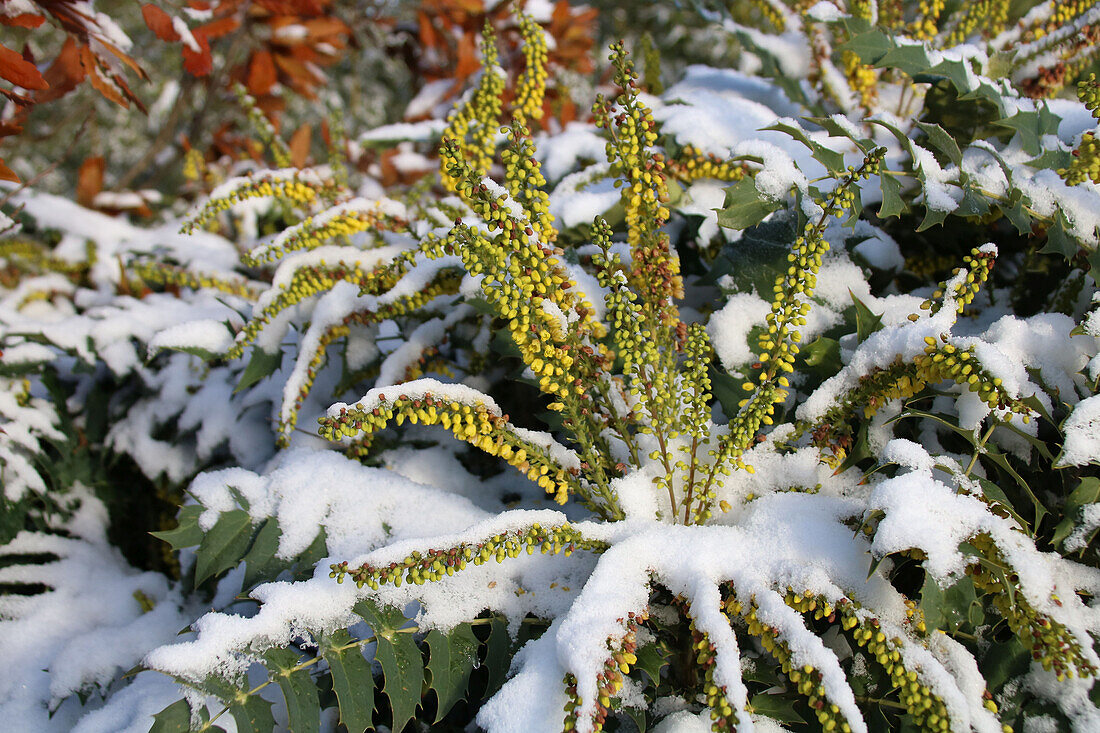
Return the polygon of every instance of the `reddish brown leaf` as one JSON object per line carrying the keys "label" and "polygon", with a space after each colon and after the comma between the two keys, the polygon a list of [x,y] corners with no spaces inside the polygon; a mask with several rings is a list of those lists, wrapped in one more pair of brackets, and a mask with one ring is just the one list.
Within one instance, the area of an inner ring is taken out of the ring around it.
{"label": "reddish brown leaf", "polygon": [[12,16],[0,16],[0,24],[7,26],[20,27],[31,29],[35,28],[41,25],[45,20],[44,16],[31,13],[22,13]]}
{"label": "reddish brown leaf", "polygon": [[123,107],[129,107],[129,102],[121,90],[110,77],[104,76],[98,67],[98,63],[94,53],[87,47],[82,47],[80,51],[81,61],[90,84],[104,97]]}
{"label": "reddish brown leaf", "polygon": [[197,31],[192,34],[201,49],[198,53],[185,44],[182,48],[182,54],[185,70],[197,77],[205,76],[213,70],[213,61],[210,51],[209,43],[205,35]]}
{"label": "reddish brown leaf", "polygon": [[0,159],[0,180],[10,181],[16,183],[20,182],[18,175],[8,167],[2,159]]}
{"label": "reddish brown leaf", "polygon": [[23,129],[22,125],[16,122],[9,120],[0,121],[0,138],[21,133]]}
{"label": "reddish brown leaf", "polygon": [[0,76],[17,86],[30,90],[40,90],[48,88],[48,84],[36,67],[31,63],[24,59],[22,55],[0,44]]}
{"label": "reddish brown leaf", "polygon": [[85,158],[79,169],[76,193],[78,202],[85,206],[90,206],[96,195],[102,190],[105,165],[105,159],[100,156]]}
{"label": "reddish brown leaf", "polygon": [[255,52],[250,62],[246,86],[251,94],[255,96],[267,95],[277,80],[277,71],[271,53],[265,50]]}
{"label": "reddish brown leaf", "polygon": [[142,14],[146,24],[160,40],[170,42],[181,41],[181,36],[173,26],[172,17],[160,8],[152,4],[146,4],[142,6]]}
{"label": "reddish brown leaf", "polygon": [[319,18],[311,19],[302,24],[307,28],[308,34],[311,40],[315,42],[323,39],[327,36],[335,35],[340,36],[346,35],[350,33],[349,27],[340,19],[329,17],[323,17]]}
{"label": "reddish brown leaf", "polygon": [[302,168],[306,165],[310,149],[312,129],[310,123],[305,123],[298,128],[292,135],[288,144],[292,166],[298,168]]}
{"label": "reddish brown leaf", "polygon": [[49,89],[36,95],[37,101],[44,102],[56,100],[74,89],[84,80],[86,73],[81,62],[79,47],[70,36],[65,42],[60,51],[51,64],[43,74],[50,87]]}
{"label": "reddish brown leaf", "polygon": [[227,17],[214,20],[199,27],[194,30],[196,35],[201,34],[208,39],[218,38],[229,34],[236,30],[240,27],[240,21],[234,17]]}
{"label": "reddish brown leaf", "polygon": [[480,63],[477,58],[474,37],[472,34],[463,34],[459,39],[457,49],[457,57],[455,70],[454,74],[456,79],[465,79],[480,68]]}

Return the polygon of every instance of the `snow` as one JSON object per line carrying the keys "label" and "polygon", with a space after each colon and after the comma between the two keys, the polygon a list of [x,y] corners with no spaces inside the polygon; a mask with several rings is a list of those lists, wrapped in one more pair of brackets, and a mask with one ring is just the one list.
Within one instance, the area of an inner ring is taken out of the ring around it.
{"label": "snow", "polygon": [[1058,462],[1058,466],[1077,466],[1100,461],[1100,394],[1080,401],[1074,408],[1062,426],[1065,438],[1062,454]]}

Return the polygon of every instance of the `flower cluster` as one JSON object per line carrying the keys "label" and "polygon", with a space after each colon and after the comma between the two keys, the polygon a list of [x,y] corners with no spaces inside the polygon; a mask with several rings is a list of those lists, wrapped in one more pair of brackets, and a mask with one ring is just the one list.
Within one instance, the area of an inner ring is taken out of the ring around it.
{"label": "flower cluster", "polygon": [[257,297],[263,289],[260,284],[241,278],[231,278],[196,272],[192,269],[171,265],[163,262],[146,260],[137,260],[127,268],[133,275],[149,286],[176,288],[187,288],[191,290],[212,290],[251,300]]}
{"label": "flower cluster", "polygon": [[562,467],[560,458],[552,455],[547,444],[532,442],[536,435],[523,433],[509,423],[507,415],[498,414],[483,403],[469,404],[435,397],[429,392],[418,398],[410,398],[403,395],[388,401],[380,391],[376,397],[377,403],[369,408],[340,406],[336,413],[321,419],[320,436],[330,440],[356,437],[361,433],[372,434],[386,427],[391,421],[398,426],[407,420],[412,424],[441,425],[459,439],[469,443],[492,456],[498,456],[520,471],[554,497],[558,503],[564,503],[572,492],[584,498],[588,492],[579,481],[577,467]]}
{"label": "flower cluster", "polygon": [[340,583],[348,576],[359,587],[367,586],[373,590],[388,584],[399,587],[404,583],[416,585],[440,580],[466,568],[468,563],[479,567],[492,559],[501,564],[507,559],[519,557],[521,553],[532,554],[537,550],[542,554],[556,555],[562,553],[568,556],[578,550],[600,553],[607,547],[606,543],[589,539],[568,524],[545,528],[536,522],[529,528],[502,533],[475,543],[463,543],[447,549],[430,549],[423,553],[418,551],[401,560],[382,566],[365,564],[351,570],[346,561],[332,565],[330,576]]}
{"label": "flower cluster", "polygon": [[236,204],[250,199],[265,198],[278,198],[299,206],[305,206],[313,202],[325,189],[325,185],[317,175],[310,171],[291,168],[263,171],[256,174],[228,180],[215,189],[201,207],[192,215],[181,229],[182,233],[193,233],[222,213],[229,210]]}
{"label": "flower cluster", "polygon": [[[630,611],[625,619],[618,619],[625,629],[623,635],[616,640],[608,639],[607,646],[611,653],[605,661],[603,669],[596,674],[597,690],[597,700],[590,724],[593,733],[598,733],[604,729],[604,725],[612,713],[613,698],[618,696],[624,685],[624,679],[630,672],[633,665],[637,663],[637,634],[640,624],[648,619],[648,611],[636,612]],[[577,711],[584,703],[577,690],[576,677],[568,672],[563,680],[569,700],[564,707],[565,714],[562,729],[565,733],[578,729]]]}
{"label": "flower cluster", "polygon": [[[499,66],[499,56],[495,41],[495,34],[491,25],[487,23],[484,30],[481,46],[483,71],[479,84],[470,100],[452,111],[447,120],[444,138],[454,141],[464,160],[468,160],[471,167],[482,174],[488,171],[493,159],[495,150],[495,136],[500,123],[503,93],[506,82],[505,74]],[[448,188],[453,186],[447,161],[441,157],[441,177]]]}
{"label": "flower cluster", "polygon": [[669,175],[681,181],[690,182],[702,179],[710,179],[731,182],[743,179],[746,174],[746,167],[742,164],[732,160],[724,159],[716,155],[701,152],[693,146],[687,145],[682,148],[677,155],[669,160],[667,167]]}

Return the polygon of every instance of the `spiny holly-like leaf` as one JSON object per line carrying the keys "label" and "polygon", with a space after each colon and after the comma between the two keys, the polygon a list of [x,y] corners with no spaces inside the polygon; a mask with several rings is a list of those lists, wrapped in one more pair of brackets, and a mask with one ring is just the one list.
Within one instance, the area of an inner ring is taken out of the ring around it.
{"label": "spiny holly-like leaf", "polygon": [[276,725],[271,709],[273,703],[256,694],[244,696],[242,700],[235,699],[229,710],[236,723],[239,733],[249,732],[254,733],[271,733]]}
{"label": "spiny holly-like leaf", "polygon": [[964,196],[953,213],[958,216],[963,216],[982,217],[989,213],[990,209],[987,199],[973,186],[969,182],[963,185]]}
{"label": "spiny holly-like leaf", "polygon": [[385,681],[383,690],[389,699],[393,717],[392,729],[399,731],[413,718],[421,699],[421,692],[424,679],[424,669],[421,654],[411,634],[398,632],[406,623],[404,615],[396,609],[379,606],[365,599],[356,604],[353,610],[367,621],[376,637],[376,659],[381,664]]}
{"label": "spiny holly-like leaf", "polygon": [[920,605],[929,628],[952,632],[969,623],[973,623],[974,616],[981,614],[981,605],[977,598],[973,583],[970,578],[964,577],[947,588],[941,588],[932,576],[927,574],[922,588]]}
{"label": "spiny holly-like leaf", "polygon": [[882,194],[882,199],[878,213],[879,218],[897,217],[909,211],[909,207],[901,196],[902,185],[896,176],[883,171],[880,175],[880,187]]}
{"label": "spiny holly-like leaf", "polygon": [[985,455],[999,467],[1012,477],[1017,484],[1022,488],[1032,503],[1034,512],[1033,526],[1038,529],[1043,517],[1049,512],[1034,492],[1027,481],[1012,467],[1004,453],[992,446],[987,446]]}
{"label": "spiny holly-like leaf", "polygon": [[189,733],[191,715],[189,705],[186,700],[181,699],[173,703],[154,715],[154,722],[150,729],[150,733]]}
{"label": "spiny holly-like leaf", "polygon": [[750,178],[744,178],[733,186],[726,188],[724,207],[718,210],[718,224],[723,227],[739,230],[744,230],[761,222],[767,215],[781,207],[781,203],[763,195],[757,190],[754,180]]}
{"label": "spiny holly-like leaf", "polygon": [[944,154],[950,162],[957,166],[961,166],[962,160],[962,154],[955,140],[939,124],[918,122],[917,126],[928,136],[928,142],[937,150]]}
{"label": "spiny holly-like leaf", "polygon": [[1064,216],[1060,211],[1056,211],[1053,217],[1053,221],[1047,229],[1047,241],[1041,252],[1046,253],[1059,254],[1068,259],[1072,259],[1078,251],[1078,244],[1066,232],[1067,226]]}
{"label": "spiny holly-like leaf", "polygon": [[299,663],[300,655],[295,649],[272,648],[263,655],[273,676],[280,688],[286,703],[288,715],[288,728],[293,733],[316,733],[320,727],[320,709],[318,698],[317,687],[307,669],[295,669]]}
{"label": "spiny holly-like leaf", "polygon": [[1056,527],[1052,538],[1052,542],[1059,545],[1069,536],[1076,524],[1078,512],[1084,507],[1100,501],[1100,479],[1093,477],[1084,477],[1067,498],[1063,512],[1063,518]]}
{"label": "spiny holly-like leaf", "polygon": [[785,723],[792,723],[801,724],[806,722],[796,711],[794,701],[788,696],[777,694],[766,694],[762,693],[754,696],[749,703],[754,712]]}
{"label": "spiny holly-like leaf", "polygon": [[1044,135],[1056,134],[1060,118],[1043,105],[1036,111],[1020,111],[1011,117],[998,120],[994,123],[1014,130],[1024,151],[1031,156],[1038,156],[1042,153],[1041,139]]}
{"label": "spiny holly-like leaf", "polygon": [[1005,493],[997,484],[982,477],[975,477],[983,489],[983,493],[986,498],[994,502],[1004,509],[1029,535],[1033,535],[1034,533],[1028,522],[1023,517],[1018,514]]}
{"label": "spiny holly-like leaf", "polygon": [[511,642],[506,623],[498,618],[494,618],[490,626],[490,633],[486,643],[486,652],[484,662],[489,675],[485,698],[490,697],[498,691],[506,679],[510,661]]}
{"label": "spiny holly-like leaf", "polygon": [[246,565],[246,572],[242,585],[247,589],[262,582],[274,580],[280,572],[290,567],[290,563],[286,561],[275,557],[281,532],[277,521],[273,516],[262,523],[256,535],[251,547],[243,558]]}
{"label": "spiny holly-like leaf", "polygon": [[950,212],[946,210],[934,209],[926,206],[926,213],[916,231],[919,232],[925,231],[933,226],[941,225]]}
{"label": "spiny holly-like leaf", "polygon": [[647,674],[655,686],[660,684],[660,672],[668,663],[669,653],[659,642],[653,642],[639,647],[635,653],[637,660],[634,666]]}
{"label": "spiny holly-like leaf", "polygon": [[872,63],[877,68],[894,68],[912,76],[929,69],[931,65],[927,50],[922,43],[900,46],[895,46]]}
{"label": "spiny holly-like leaf", "polygon": [[203,538],[196,553],[195,584],[199,585],[210,577],[236,566],[247,550],[252,536],[251,518],[245,510],[235,509],[222,514],[212,528]]}
{"label": "spiny holly-like leaf", "polygon": [[355,643],[347,631],[341,629],[322,638],[321,653],[329,665],[339,706],[340,722],[352,733],[359,733],[373,726],[372,720],[375,685],[370,663],[364,658],[361,645]]}
{"label": "spiny holly-like leaf", "polygon": [[201,505],[193,504],[182,507],[177,518],[177,527],[171,530],[150,532],[151,535],[170,544],[173,550],[178,550],[182,548],[198,545],[203,539],[203,533],[198,524],[198,518],[204,510]]}
{"label": "spiny holly-like leaf", "polygon": [[810,139],[804,130],[798,127],[780,122],[776,123],[763,129],[772,130],[785,133],[804,145],[812,151],[812,157],[817,160],[831,172],[838,173],[845,171],[843,154],[828,148]]}
{"label": "spiny holly-like leaf", "polygon": [[437,724],[466,693],[471,675],[478,662],[477,654],[479,643],[474,635],[470,624],[461,624],[445,634],[437,630],[432,630],[425,639],[431,653],[427,667],[430,674],[430,688],[436,692],[438,707],[435,721]]}
{"label": "spiny holly-like leaf", "polygon": [[854,52],[863,64],[874,64],[889,52],[896,47],[892,39],[880,30],[874,29],[853,36],[850,40],[838,47],[838,50]]}
{"label": "spiny holly-like leaf", "polygon": [[855,306],[857,330],[857,338],[859,343],[863,343],[871,334],[882,329],[882,314],[875,314],[849,290],[850,296],[853,301]]}
{"label": "spiny holly-like leaf", "polygon": [[279,369],[282,361],[282,352],[269,353],[257,347],[253,348],[251,357],[248,365],[242,374],[239,383],[234,391],[238,393],[252,386]]}
{"label": "spiny holly-like leaf", "polygon": [[624,706],[622,710],[636,726],[638,733],[645,733],[647,729],[646,711],[641,708]]}
{"label": "spiny holly-like leaf", "polygon": [[837,118],[845,119],[837,114],[833,117],[805,117],[804,119],[820,126],[832,137],[844,137],[855,143],[863,154],[867,154],[878,146],[873,139],[854,134],[850,125],[841,123]]}

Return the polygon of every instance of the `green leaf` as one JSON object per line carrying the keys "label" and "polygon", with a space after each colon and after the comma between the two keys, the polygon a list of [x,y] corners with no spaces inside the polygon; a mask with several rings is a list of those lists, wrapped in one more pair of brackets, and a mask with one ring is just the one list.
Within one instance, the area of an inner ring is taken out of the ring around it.
{"label": "green leaf", "polygon": [[743,230],[760,223],[768,214],[782,207],[782,202],[774,200],[761,194],[756,187],[754,179],[744,178],[731,187],[727,187],[723,209],[717,209],[719,225],[726,228]]}
{"label": "green leaf", "polygon": [[813,158],[819,162],[829,171],[835,173],[843,173],[846,169],[843,154],[824,146],[817,142],[810,139],[804,130],[798,127],[781,122],[777,122],[770,126],[762,129],[777,131],[787,134],[811,150]]}
{"label": "green leaf", "polygon": [[882,194],[882,199],[878,213],[879,218],[897,217],[909,211],[909,207],[901,196],[902,184],[895,176],[883,170],[880,174],[880,187]]}
{"label": "green leaf", "polygon": [[320,649],[322,655],[329,665],[333,681],[333,688],[338,700],[340,722],[352,733],[359,733],[373,727],[374,694],[375,686],[371,665],[363,655],[361,646],[355,643],[346,630],[341,629],[323,637]]}
{"label": "green leaf", "polygon": [[762,693],[753,696],[749,703],[754,712],[785,723],[805,723],[804,719],[796,712],[794,700],[779,694],[766,694]]}
{"label": "green leaf", "polygon": [[857,136],[846,126],[837,121],[834,117],[804,117],[803,119],[820,126],[832,137],[843,137],[849,139],[857,145],[862,153],[866,155],[877,147],[874,139]]}
{"label": "green leaf", "polygon": [[930,574],[926,574],[922,588],[920,606],[924,614],[926,623],[929,629],[937,629],[952,633],[971,621],[971,609],[975,604],[981,608],[972,580],[965,576],[947,588],[942,588]]}
{"label": "green leaf", "polygon": [[507,629],[507,625],[501,618],[494,618],[490,626],[490,631],[486,644],[486,651],[483,663],[486,667],[488,672],[488,681],[484,697],[487,698],[495,694],[503,684],[507,677],[510,663],[512,642]]}
{"label": "green leaf", "polygon": [[873,333],[882,329],[882,314],[875,314],[849,290],[849,294],[855,305],[858,343],[863,343]]}
{"label": "green leaf", "polygon": [[1021,146],[1029,156],[1038,156],[1043,152],[1041,141],[1043,136],[1057,133],[1060,118],[1052,112],[1043,104],[1037,111],[1020,111],[1011,117],[996,120],[994,124],[1012,129],[1020,139]]}
{"label": "green leaf", "polygon": [[1009,474],[1024,491],[1033,504],[1034,515],[1033,526],[1037,532],[1043,518],[1048,511],[1032,490],[1027,481],[1013,468],[1004,454],[996,448],[987,445],[985,455],[999,467]]}
{"label": "green leaf", "polygon": [[909,44],[892,48],[871,64],[877,68],[892,68],[897,69],[911,76],[927,70],[931,66],[927,51],[923,44]]}
{"label": "green leaf", "polygon": [[1063,517],[1055,529],[1051,542],[1060,546],[1072,532],[1077,522],[1079,511],[1086,506],[1100,501],[1100,479],[1091,477],[1084,477],[1078,485],[1067,498],[1063,510]]}
{"label": "green leaf", "polygon": [[742,387],[742,382],[725,372],[712,367],[710,371],[712,390],[713,395],[718,401],[726,415],[735,415],[739,408],[737,404],[749,394]]}
{"label": "green leaf", "polygon": [[1009,198],[999,203],[999,206],[1002,213],[1012,224],[1016,229],[1019,234],[1027,234],[1031,232],[1031,218],[1024,207],[1031,202],[1021,192],[1014,190]]}
{"label": "green leaf", "polygon": [[1057,211],[1053,217],[1053,221],[1047,228],[1047,241],[1040,253],[1046,253],[1059,254],[1069,260],[1076,256],[1078,249],[1078,243],[1067,234],[1068,224],[1061,212]]}
{"label": "green leaf", "polygon": [[215,524],[203,538],[196,552],[195,579],[196,587],[210,577],[237,566],[248,548],[252,536],[252,527],[250,515],[242,509],[235,509],[222,514]]}
{"label": "green leaf", "polygon": [[802,349],[801,353],[805,360],[805,364],[816,373],[832,376],[842,367],[839,342],[835,339],[824,337],[819,337]]}
{"label": "green leaf", "polygon": [[250,361],[242,374],[239,383],[233,392],[238,393],[252,386],[273,373],[280,368],[282,360],[282,350],[271,354],[257,347],[252,349]]}
{"label": "green leaf", "polygon": [[228,710],[234,719],[239,733],[270,733],[274,730],[275,722],[271,709],[273,703],[263,698],[258,694],[251,694],[235,700]]}
{"label": "green leaf", "polygon": [[837,51],[849,51],[856,54],[863,64],[875,64],[896,47],[895,42],[888,36],[880,30],[874,29],[854,36],[848,41],[838,47]]}
{"label": "green leaf", "polygon": [[203,533],[198,524],[198,518],[204,510],[203,506],[196,504],[181,507],[177,520],[177,526],[171,530],[149,532],[150,535],[170,544],[172,550],[178,550],[182,548],[198,545],[203,539]]}
{"label": "green leaf", "polygon": [[295,559],[295,576],[302,580],[302,576],[307,578],[313,576],[313,572],[317,564],[328,555],[327,544],[327,535],[325,530],[322,526],[317,535],[309,546]]}
{"label": "green leaf", "polygon": [[968,183],[963,185],[964,196],[953,213],[957,216],[971,216],[982,217],[989,213],[990,209],[988,201],[976,188]]}
{"label": "green leaf", "polygon": [[421,699],[421,692],[424,679],[424,669],[421,654],[410,633],[397,633],[407,621],[402,613],[395,609],[379,606],[365,599],[355,605],[354,611],[365,619],[372,629],[376,637],[376,659],[381,664],[385,681],[383,690],[389,699],[393,717],[391,730],[400,731],[413,718]]}
{"label": "green leaf", "polygon": [[1017,513],[1007,496],[997,484],[982,477],[976,477],[983,490],[984,496],[1002,507],[1018,524],[1023,529],[1032,537],[1034,534],[1032,528],[1026,520]]}
{"label": "green leaf", "polygon": [[168,706],[154,716],[154,722],[150,729],[150,733],[188,733],[190,729],[191,714],[189,705],[186,700],[181,699]]}
{"label": "green leaf", "polygon": [[637,659],[634,667],[643,671],[648,675],[654,686],[659,685],[661,678],[660,674],[662,669],[668,665],[669,653],[659,642],[652,642],[636,648],[635,654]]}
{"label": "green leaf", "polygon": [[647,727],[646,709],[624,706],[622,710],[634,724],[639,733],[646,733]]}
{"label": "green leaf", "polygon": [[221,354],[196,346],[174,345],[170,346],[162,346],[157,348],[157,352],[164,351],[174,351],[186,353],[193,355],[205,362],[213,361],[224,358],[225,354]]}
{"label": "green leaf", "polygon": [[980,662],[980,670],[986,681],[987,688],[995,694],[1011,679],[1026,673],[1030,669],[1031,659],[1031,654],[1020,642],[1017,637],[1013,636],[1006,641],[992,643]]}
{"label": "green leaf", "polygon": [[439,722],[460,699],[464,699],[472,673],[478,662],[478,653],[479,642],[473,633],[471,624],[461,624],[445,634],[437,630],[432,630],[425,639],[430,651],[429,661],[427,668],[430,675],[430,688],[436,692],[438,704],[435,723]]}
{"label": "green leaf", "polygon": [[268,666],[281,690],[286,703],[288,715],[288,727],[291,733],[317,733],[320,728],[320,710],[317,687],[307,668],[303,669],[295,669],[299,663],[300,655],[295,649],[273,648],[263,654]]}
{"label": "green leaf", "polygon": [[895,421],[911,417],[930,419],[951,430],[965,439],[973,446],[977,444],[974,432],[962,428],[953,422],[952,418],[942,414],[927,412],[910,408],[907,408],[897,416],[886,421],[886,424],[890,424]]}
{"label": "green leaf", "polygon": [[926,230],[934,226],[942,225],[947,216],[950,212],[943,210],[935,209],[925,206],[925,215],[916,231],[921,232]]}
{"label": "green leaf", "polygon": [[273,517],[263,521],[252,543],[251,547],[243,558],[246,565],[246,569],[243,586],[246,590],[260,583],[275,580],[279,573],[289,568],[290,563],[286,561],[275,557],[281,533],[277,520]]}

